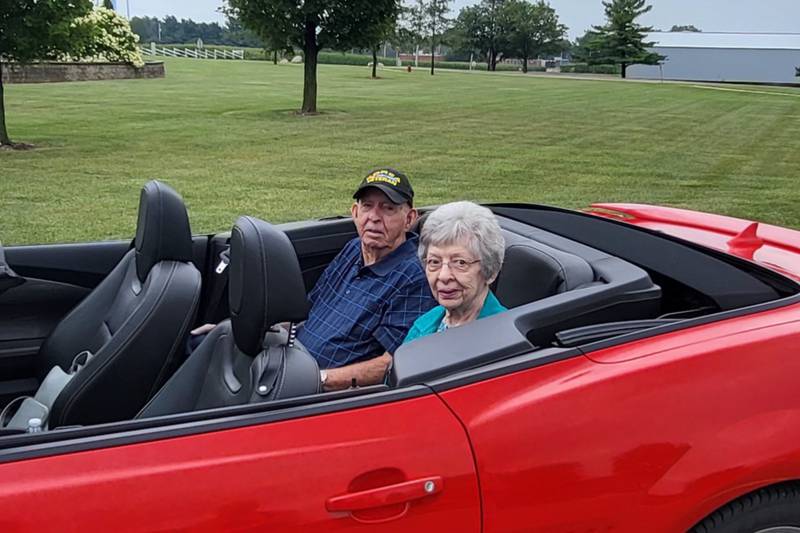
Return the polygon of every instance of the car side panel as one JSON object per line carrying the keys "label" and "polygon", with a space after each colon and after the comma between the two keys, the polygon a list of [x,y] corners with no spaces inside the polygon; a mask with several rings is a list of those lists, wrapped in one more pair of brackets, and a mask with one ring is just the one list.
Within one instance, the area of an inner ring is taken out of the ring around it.
{"label": "car side panel", "polygon": [[[704,325],[708,338],[687,345],[675,334],[672,348],[660,340],[648,356],[642,343],[637,343],[638,357],[615,357],[616,363],[597,363],[583,356],[445,392],[441,395],[467,427],[475,454],[482,489],[485,531],[591,531],[670,532],[684,531],[720,506],[756,488],[789,479],[800,479],[800,398],[796,384],[800,369],[800,322],[791,322],[751,330],[741,323],[739,333],[717,334],[726,324]],[[624,352],[624,345],[609,350]]]}
{"label": "car side panel", "polygon": [[[87,526],[96,531],[309,531],[416,531],[431,530],[479,531],[481,521],[478,488],[471,451],[463,428],[438,397],[432,394],[424,397],[335,413],[192,436],[17,462],[0,466],[0,523],[2,531],[85,531]],[[387,506],[355,514],[326,511],[326,501],[332,497],[434,476],[443,478],[438,493],[412,501],[408,507]]]}

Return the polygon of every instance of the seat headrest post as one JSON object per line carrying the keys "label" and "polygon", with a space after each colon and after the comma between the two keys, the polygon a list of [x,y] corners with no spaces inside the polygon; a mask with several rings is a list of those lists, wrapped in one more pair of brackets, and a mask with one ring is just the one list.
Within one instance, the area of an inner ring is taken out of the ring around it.
{"label": "seat headrest post", "polygon": [[146,183],[141,192],[136,233],[134,242],[137,276],[141,282],[145,281],[152,267],[160,261],[169,260],[187,262],[192,259],[192,247],[191,232],[188,215],[181,195],[165,184],[154,180]]}
{"label": "seat headrest post", "polygon": [[286,234],[264,221],[250,217],[240,217],[232,229],[229,274],[229,303],[234,340],[238,348],[244,353],[254,357],[261,352],[264,338],[270,328],[279,322],[300,322],[306,318],[308,311],[308,303],[299,262],[294,247]]}

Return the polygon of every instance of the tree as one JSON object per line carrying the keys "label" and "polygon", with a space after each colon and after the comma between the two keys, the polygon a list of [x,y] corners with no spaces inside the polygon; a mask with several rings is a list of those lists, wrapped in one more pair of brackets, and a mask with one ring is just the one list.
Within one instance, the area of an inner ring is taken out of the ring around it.
{"label": "tree", "polygon": [[692,25],[673,25],[669,32],[701,32],[703,31]]}
{"label": "tree", "polygon": [[369,30],[365,31],[365,37],[370,43],[369,47],[372,53],[372,69],[371,78],[377,79],[378,49],[384,42],[391,41],[396,34],[397,24],[397,18],[392,19],[388,19],[372,26]]}
{"label": "tree", "polygon": [[591,64],[598,64],[594,60],[601,46],[598,41],[600,38],[600,33],[592,30],[587,30],[585,34],[577,39],[572,48],[572,58],[575,62]]}
{"label": "tree", "polygon": [[115,8],[113,0],[103,0],[102,5],[105,9],[114,10],[115,10]]}
{"label": "tree", "polygon": [[390,19],[396,19],[399,7],[397,0],[309,0],[302,2],[286,0],[227,0],[230,7],[243,24],[261,36],[269,36],[277,42],[285,42],[299,46],[304,52],[304,80],[303,101],[300,112],[305,114],[317,112],[317,65],[319,52],[322,48],[345,49],[353,47],[368,48],[371,44],[367,38],[371,28]]}
{"label": "tree", "polygon": [[271,52],[274,64],[278,65],[278,53],[293,50],[285,35],[267,35],[263,33],[259,34],[245,27],[233,9],[229,5],[224,5],[218,10],[226,16],[226,32],[231,40],[235,39],[240,40],[254,39],[258,41],[258,46],[264,48],[265,55]]}
{"label": "tree", "polygon": [[558,42],[555,51],[551,53],[554,57],[557,54],[563,58],[565,54],[570,54],[575,46],[573,44],[565,33]]}
{"label": "tree", "polygon": [[485,55],[488,49],[483,12],[480,5],[463,7],[454,22],[454,46],[457,51],[471,57]]}
{"label": "tree", "polygon": [[73,45],[71,24],[76,19],[90,12],[92,8],[92,0],[1,0],[0,5],[0,145],[14,146],[9,137],[5,123],[4,90],[2,81],[3,63],[7,61],[14,61],[25,63],[35,60],[51,59],[72,51]]}
{"label": "tree", "polygon": [[554,9],[542,0],[532,4],[524,0],[509,0],[503,8],[502,17],[504,21],[503,25],[507,33],[507,46],[505,50],[509,56],[521,59],[523,72],[528,73],[528,60],[543,54],[554,53],[560,50],[563,38],[567,28],[559,22],[558,17]]}
{"label": "tree", "polygon": [[187,42],[187,38],[184,21],[178,21],[176,17],[172,16],[166,16],[162,22],[162,42],[177,43],[183,43]]}
{"label": "tree", "polygon": [[399,45],[405,47],[409,47],[414,52],[415,58],[415,67],[418,66],[418,62],[420,46],[424,41],[426,32],[425,5],[425,0],[417,0],[410,6],[401,6],[399,15],[400,19],[396,37]]}
{"label": "tree", "polygon": [[603,26],[593,27],[598,33],[598,38],[594,40],[595,52],[592,57],[591,64],[620,64],[622,78],[626,77],[627,66],[634,64],[659,64],[665,57],[646,50],[654,46],[655,42],[644,42],[644,34],[653,31],[653,27],[644,27],[635,22],[637,18],[651,10],[652,6],[646,4],[646,0],[612,0],[603,2],[607,23]]}
{"label": "tree", "polygon": [[160,25],[160,21],[154,17],[132,17],[130,20],[130,24],[132,31],[138,35],[141,42],[155,42],[161,40],[159,39],[158,26]]}
{"label": "tree", "polygon": [[449,12],[449,5],[452,0],[428,0],[424,4],[424,17],[427,34],[430,40],[431,52],[431,75],[435,74],[435,51],[437,44],[437,38],[440,38],[447,30],[450,24],[450,20],[446,17]]}
{"label": "tree", "polygon": [[220,11],[226,15],[226,22],[224,27],[216,22],[209,23],[203,22],[199,23],[185,19],[178,20],[173,16],[166,17],[163,22],[155,17],[131,17],[130,22],[131,29],[140,37],[140,42],[161,42],[174,44],[195,43],[199,37],[205,44],[243,46],[257,48],[264,47],[264,42],[252,32],[244,28],[239,21],[227,13],[226,8],[221,8]]}
{"label": "tree", "polygon": [[220,10],[226,17],[226,23],[221,32],[220,43],[215,43],[209,40],[209,43],[262,48],[273,52],[273,59],[277,64],[277,53],[289,48],[288,43],[284,42],[276,44],[271,42],[271,39],[264,40],[252,31],[244,27],[240,20],[233,15],[225,4]]}
{"label": "tree", "polygon": [[479,4],[462,8],[456,21],[459,37],[458,47],[463,51],[486,56],[489,71],[496,71],[497,57],[504,45],[505,32],[502,26],[502,10],[506,0],[482,0]]}

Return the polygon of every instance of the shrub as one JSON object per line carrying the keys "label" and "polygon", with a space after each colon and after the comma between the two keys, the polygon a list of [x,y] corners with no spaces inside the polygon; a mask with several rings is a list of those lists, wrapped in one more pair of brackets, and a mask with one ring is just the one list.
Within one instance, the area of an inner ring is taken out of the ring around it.
{"label": "shrub", "polygon": [[114,11],[99,6],[85,16],[77,19],[72,23],[71,29],[74,35],[75,51],[71,58],[87,61],[101,61],[130,63],[137,67],[143,66],[144,62],[138,47],[139,36],[133,33],[128,22]]}
{"label": "shrub", "polygon": [[[436,62],[435,65],[436,68],[463,70],[469,70],[470,66],[469,62],[445,61],[440,62]],[[430,69],[431,62],[420,60],[418,63],[418,68],[423,69]],[[486,64],[477,63],[473,70],[486,70]],[[409,65],[414,66],[414,61],[409,61],[404,63],[404,66]]]}
{"label": "shrub", "polygon": [[575,63],[567,65],[561,65],[561,73],[578,73],[601,74],[606,74],[613,75],[620,74],[621,71],[619,66],[615,65],[588,65],[584,63]]}
{"label": "shrub", "polygon": [[[372,62],[372,55],[355,54],[340,52],[320,52],[318,58],[318,64],[325,64],[354,65],[365,66]],[[396,59],[386,57],[378,56],[378,62],[388,66],[396,65]]]}
{"label": "shrub", "polygon": [[[447,61],[435,62],[435,68],[461,70],[470,70],[470,62]],[[517,65],[498,63],[496,66],[498,71],[518,71],[521,67]],[[474,70],[487,71],[489,66],[485,63],[476,63],[472,69]],[[430,61],[419,61],[419,68],[430,68]],[[413,65],[413,61],[409,62],[404,62],[404,65]]]}

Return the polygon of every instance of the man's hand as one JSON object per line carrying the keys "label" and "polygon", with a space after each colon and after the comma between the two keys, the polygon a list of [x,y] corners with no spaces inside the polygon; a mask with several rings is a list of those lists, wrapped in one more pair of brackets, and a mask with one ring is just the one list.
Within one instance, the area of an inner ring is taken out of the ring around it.
{"label": "man's hand", "polygon": [[206,323],[190,331],[190,334],[194,336],[206,334],[213,330],[218,324],[214,324]]}
{"label": "man's hand", "polygon": [[354,378],[358,386],[365,386],[378,384],[383,382],[392,360],[392,355],[386,352],[384,354],[364,362],[356,363],[338,368],[326,370],[327,375],[327,379],[323,387],[326,392],[345,389],[351,387]]}

